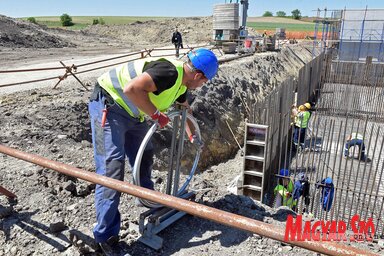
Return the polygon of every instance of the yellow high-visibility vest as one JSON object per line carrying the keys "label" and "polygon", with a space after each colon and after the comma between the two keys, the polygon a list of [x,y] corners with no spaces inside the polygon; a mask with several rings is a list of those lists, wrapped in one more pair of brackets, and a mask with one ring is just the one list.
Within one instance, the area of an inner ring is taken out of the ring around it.
{"label": "yellow high-visibility vest", "polygon": [[146,64],[153,61],[164,61],[166,60],[172,63],[176,68],[178,75],[176,82],[168,89],[157,95],[151,92],[148,94],[150,100],[156,108],[163,112],[167,110],[176,100],[176,99],[187,91],[187,87],[182,84],[183,71],[183,62],[166,58],[148,58],[144,59],[141,59],[123,64],[105,73],[98,78],[98,82],[103,89],[113,98],[115,102],[125,109],[132,117],[139,118],[142,122],[144,119],[145,113],[132,103],[132,102],[123,92],[125,86],[134,78],[143,73],[143,70]]}
{"label": "yellow high-visibility vest", "polygon": [[308,111],[303,111],[305,112],[300,112],[298,113],[296,118],[295,119],[295,125],[300,128],[307,128],[308,123],[310,116],[310,112]]}

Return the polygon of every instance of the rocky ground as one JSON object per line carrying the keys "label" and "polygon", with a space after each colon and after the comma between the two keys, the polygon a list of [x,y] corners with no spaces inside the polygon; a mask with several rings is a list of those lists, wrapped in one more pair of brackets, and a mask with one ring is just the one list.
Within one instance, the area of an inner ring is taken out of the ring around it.
{"label": "rocky ground", "polygon": [[[242,129],[245,113],[243,101],[252,95],[259,99],[273,89],[274,84],[285,79],[289,75],[295,75],[300,67],[311,58],[311,54],[305,47],[297,46],[293,51],[283,50],[279,53],[268,53],[258,54],[221,65],[218,76],[202,89],[192,94],[190,98],[194,114],[199,121],[205,145],[198,172],[191,185],[191,190],[196,191],[196,202],[279,226],[283,225],[289,210],[283,208],[276,210],[252,201],[246,197],[234,194],[242,166],[242,158],[228,125],[233,130],[238,141],[242,141]],[[0,255],[100,255],[93,241],[91,232],[95,217],[93,205],[94,185],[62,174],[0,154],[0,185],[15,193],[18,197],[17,203],[9,202],[4,196],[0,196]],[[1,117],[0,130],[0,142],[5,145],[94,172],[94,168],[87,103],[91,93],[73,81],[64,83],[54,91],[51,87],[8,94],[0,94]],[[2,70],[17,66],[21,69],[24,63],[42,62],[64,56],[81,57],[110,52],[126,47],[133,50],[151,46],[169,46],[169,38],[175,24],[179,26],[186,42],[197,43],[206,43],[210,36],[211,18],[171,19],[160,22],[149,22],[120,26],[93,26],[82,31],[53,30],[0,16],[0,48],[3,60]],[[138,242],[138,217],[146,208],[134,206],[134,197],[123,194],[120,206],[122,217],[121,243],[134,255],[316,255],[313,252],[191,216],[186,216],[159,234],[164,240],[164,247],[157,252]],[[154,137],[158,148],[153,178],[158,184],[164,178],[165,161],[168,151],[160,145],[169,135],[168,131],[163,131]],[[93,84],[97,76],[85,78],[85,84]],[[130,170],[127,170],[125,180],[131,182]],[[378,246],[367,247],[375,252],[380,252]]]}

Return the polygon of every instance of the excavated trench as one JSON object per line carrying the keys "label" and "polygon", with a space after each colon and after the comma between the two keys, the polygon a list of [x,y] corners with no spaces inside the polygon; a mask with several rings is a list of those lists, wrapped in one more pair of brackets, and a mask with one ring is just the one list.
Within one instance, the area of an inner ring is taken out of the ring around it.
{"label": "excavated trench", "polygon": [[[283,50],[279,53],[265,53],[243,58],[222,64],[217,76],[203,88],[190,94],[188,99],[192,107],[194,115],[198,121],[205,147],[200,160],[199,169],[203,170],[210,166],[225,162],[239,150],[236,140],[242,144],[244,119],[247,118],[244,103],[249,98],[261,99],[271,91],[275,85],[290,76],[295,76],[300,68],[311,58],[310,52],[304,47],[296,46],[293,51]],[[66,144],[73,149],[73,145],[91,145],[91,136],[87,105],[90,93],[86,91],[77,84],[73,82],[62,86],[57,90],[38,90],[23,92],[16,98],[12,95],[2,97],[3,112],[5,117],[2,122],[0,141],[22,148],[32,148],[44,145],[41,149],[43,154],[46,149],[58,154],[57,158],[69,159],[72,155],[67,155]],[[162,170],[167,168],[165,159],[169,156],[168,148],[172,132],[166,129],[154,135],[153,141],[156,147],[156,169]],[[19,96],[26,100],[22,105],[17,104]],[[186,154],[183,159],[188,159],[190,155]],[[236,138],[232,135],[231,129]]]}

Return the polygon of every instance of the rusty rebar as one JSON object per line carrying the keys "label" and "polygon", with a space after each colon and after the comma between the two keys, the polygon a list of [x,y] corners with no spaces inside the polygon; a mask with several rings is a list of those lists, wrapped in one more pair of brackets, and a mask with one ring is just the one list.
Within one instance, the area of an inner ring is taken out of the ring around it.
{"label": "rusty rebar", "polygon": [[17,197],[15,194],[1,186],[0,187],[0,194],[2,194],[8,197],[9,198],[13,199]]}
{"label": "rusty rebar", "polygon": [[282,229],[263,222],[220,210],[200,204],[141,187],[122,181],[106,177],[95,173],[82,170],[63,163],[58,162],[32,154],[23,152],[0,144],[0,153],[1,153],[57,171],[66,175],[78,178],[93,183],[99,184],[118,191],[149,200],[177,210],[222,224],[261,235],[272,239],[288,243],[313,251],[329,255],[376,255],[376,254],[354,247],[343,244],[339,244],[334,242],[296,241],[284,241],[284,237],[285,231]]}

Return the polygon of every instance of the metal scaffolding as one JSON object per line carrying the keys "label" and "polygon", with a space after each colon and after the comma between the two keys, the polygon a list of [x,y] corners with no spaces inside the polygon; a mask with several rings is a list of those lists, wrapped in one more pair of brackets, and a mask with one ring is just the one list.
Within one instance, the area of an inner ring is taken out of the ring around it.
{"label": "metal scaffolding", "polygon": [[365,61],[367,56],[371,56],[374,62],[384,62],[384,56],[383,52],[384,48],[384,9],[369,9],[368,8],[350,10],[346,9],[342,10],[317,10],[317,15],[315,21],[313,48],[314,53],[316,48],[321,48],[323,52],[331,49],[336,51],[335,56],[338,60],[347,61]]}
{"label": "metal scaffolding", "polygon": [[316,19],[314,20],[315,24],[314,34],[313,39],[313,44],[312,57],[317,56],[315,48],[319,48],[323,52],[330,48],[336,49],[340,38],[340,33],[339,33],[342,22],[341,21],[341,10],[327,10],[326,8],[322,10],[317,9]]}

